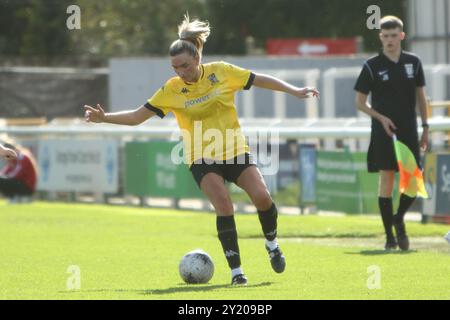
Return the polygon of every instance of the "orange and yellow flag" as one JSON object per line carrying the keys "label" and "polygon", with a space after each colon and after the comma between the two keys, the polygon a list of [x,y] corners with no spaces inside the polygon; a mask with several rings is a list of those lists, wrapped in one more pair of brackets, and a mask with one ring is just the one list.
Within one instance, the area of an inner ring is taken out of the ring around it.
{"label": "orange and yellow flag", "polygon": [[412,152],[406,145],[401,142],[397,140],[396,136],[394,134],[394,145],[399,171],[400,176],[399,187],[399,191],[404,194],[410,197],[414,197],[419,196],[423,198],[428,198],[427,192],[425,188],[424,181],[421,169],[418,166],[415,158]]}

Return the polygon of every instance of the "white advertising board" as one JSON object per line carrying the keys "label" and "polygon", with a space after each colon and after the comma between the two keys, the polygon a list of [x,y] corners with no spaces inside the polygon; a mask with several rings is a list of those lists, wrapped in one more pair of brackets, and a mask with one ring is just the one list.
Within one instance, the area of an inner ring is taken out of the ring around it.
{"label": "white advertising board", "polygon": [[38,191],[46,191],[83,192],[110,193],[118,192],[118,143],[113,140],[42,140],[39,145],[39,154],[38,158],[39,170]]}

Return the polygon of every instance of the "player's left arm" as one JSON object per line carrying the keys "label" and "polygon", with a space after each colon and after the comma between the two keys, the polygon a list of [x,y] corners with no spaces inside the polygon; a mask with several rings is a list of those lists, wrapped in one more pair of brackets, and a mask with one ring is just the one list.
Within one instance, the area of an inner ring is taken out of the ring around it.
{"label": "player's left arm", "polygon": [[420,142],[420,146],[422,150],[422,151],[426,151],[428,146],[428,135],[429,131],[428,124],[427,105],[427,101],[425,91],[425,87],[416,87],[416,93],[418,105],[423,127],[423,130]]}
{"label": "player's left arm", "polygon": [[310,97],[319,97],[319,92],[316,88],[312,87],[304,87],[302,88],[294,86],[282,80],[272,76],[264,74],[255,73],[255,77],[253,81],[254,86],[262,88],[271,90],[280,91],[287,93],[302,99]]}

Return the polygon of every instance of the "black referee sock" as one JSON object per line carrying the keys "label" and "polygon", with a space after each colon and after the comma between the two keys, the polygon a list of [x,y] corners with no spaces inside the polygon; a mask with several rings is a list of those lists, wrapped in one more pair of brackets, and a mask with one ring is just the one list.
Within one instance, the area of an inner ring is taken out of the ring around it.
{"label": "black referee sock", "polygon": [[277,215],[278,217],[277,209],[274,203],[272,203],[272,206],[266,211],[264,211],[258,210],[258,214],[259,218],[265,238],[269,241],[273,241],[276,238],[277,234]]}
{"label": "black referee sock", "polygon": [[229,266],[232,270],[241,266],[240,253],[238,243],[236,227],[235,223],[234,216],[217,216],[216,223],[218,234],[219,239],[222,245],[223,250]]}
{"label": "black referee sock", "polygon": [[397,224],[404,222],[404,217],[406,213],[413,203],[416,198],[417,197],[410,197],[404,194],[401,194],[399,205],[397,213],[394,217],[394,222]]}
{"label": "black referee sock", "polygon": [[393,211],[392,198],[387,198],[379,197],[378,199],[379,207],[381,214],[384,227],[387,238],[394,238],[392,227],[393,225]]}

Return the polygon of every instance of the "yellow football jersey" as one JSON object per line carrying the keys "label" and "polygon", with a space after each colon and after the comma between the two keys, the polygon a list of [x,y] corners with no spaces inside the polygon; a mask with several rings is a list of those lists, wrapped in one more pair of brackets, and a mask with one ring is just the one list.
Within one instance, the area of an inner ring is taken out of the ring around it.
{"label": "yellow football jersey", "polygon": [[206,64],[201,64],[201,75],[197,83],[187,83],[177,76],[170,79],[150,98],[145,106],[162,118],[172,111],[176,118],[182,134],[185,159],[188,165],[199,159],[227,160],[249,151],[249,147],[241,130],[235,104],[235,91],[250,88],[255,75],[248,70],[223,62],[213,62]]}

